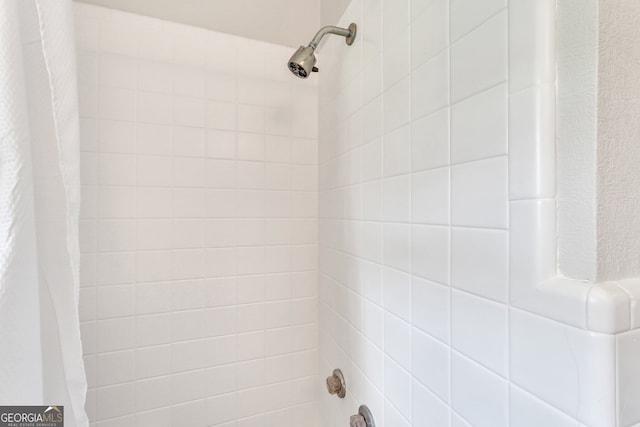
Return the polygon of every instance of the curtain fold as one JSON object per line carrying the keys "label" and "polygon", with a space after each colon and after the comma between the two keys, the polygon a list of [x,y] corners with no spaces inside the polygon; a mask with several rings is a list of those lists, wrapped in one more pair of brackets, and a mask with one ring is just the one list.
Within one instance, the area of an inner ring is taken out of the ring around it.
{"label": "curtain fold", "polygon": [[82,358],[78,310],[79,264],[78,222],[80,205],[79,128],[72,9],[71,0],[1,0],[0,5],[0,405],[64,405],[66,426],[89,426],[84,408],[87,385]]}

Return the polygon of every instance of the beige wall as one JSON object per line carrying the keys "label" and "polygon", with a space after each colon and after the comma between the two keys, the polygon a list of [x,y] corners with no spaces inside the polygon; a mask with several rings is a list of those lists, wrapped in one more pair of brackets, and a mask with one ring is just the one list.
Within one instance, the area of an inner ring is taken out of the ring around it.
{"label": "beige wall", "polygon": [[597,172],[598,198],[598,280],[603,281],[640,276],[640,3],[636,0],[623,0],[617,1],[599,0],[598,98],[598,168]]}
{"label": "beige wall", "polygon": [[344,13],[351,0],[321,0],[320,13],[320,17],[321,25],[336,25],[336,23]]}
{"label": "beige wall", "polygon": [[[308,42],[317,30],[320,20],[320,0],[242,0],[224,1],[178,0],[75,0],[77,1],[139,14],[216,31],[293,47]],[[255,64],[256,69],[262,64]]]}
{"label": "beige wall", "polygon": [[599,282],[639,276],[640,272],[640,173],[638,169],[640,162],[640,57],[640,3],[632,0],[614,2],[603,0],[563,0],[558,3],[557,28],[558,52],[557,180],[559,266],[563,275],[577,279]]}

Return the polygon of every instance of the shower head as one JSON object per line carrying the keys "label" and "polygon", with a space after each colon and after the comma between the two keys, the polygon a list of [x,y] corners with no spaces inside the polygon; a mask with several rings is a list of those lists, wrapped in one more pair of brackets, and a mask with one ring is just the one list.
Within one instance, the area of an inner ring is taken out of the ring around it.
{"label": "shower head", "polygon": [[333,26],[326,26],[321,28],[307,47],[300,46],[289,60],[288,65],[289,70],[295,75],[300,78],[308,78],[311,72],[316,72],[319,70],[315,66],[317,59],[315,55],[315,50],[323,37],[327,34],[336,34],[345,37],[347,45],[352,45],[356,37],[357,27],[355,23],[351,23],[347,29]]}
{"label": "shower head", "polygon": [[288,67],[293,74],[301,78],[307,78],[311,72],[319,70],[314,66],[317,60],[315,56],[313,48],[309,47],[300,46],[290,59]]}

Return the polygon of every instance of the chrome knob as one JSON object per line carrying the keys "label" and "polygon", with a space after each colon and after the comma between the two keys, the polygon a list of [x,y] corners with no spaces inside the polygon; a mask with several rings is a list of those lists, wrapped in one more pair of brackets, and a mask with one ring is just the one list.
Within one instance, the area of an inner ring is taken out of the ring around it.
{"label": "chrome knob", "polygon": [[352,415],[350,418],[350,427],[367,427],[366,421],[362,415]]}
{"label": "chrome knob", "polygon": [[340,380],[337,376],[333,375],[326,379],[327,388],[330,394],[337,394],[341,392],[342,390],[342,384]]}
{"label": "chrome knob", "polygon": [[340,398],[344,398],[346,395],[346,385],[342,373],[339,369],[335,369],[331,376],[327,377],[326,382],[327,389],[330,394],[336,395]]}
{"label": "chrome knob", "polygon": [[376,427],[374,419],[372,413],[366,405],[361,405],[358,411],[358,415],[354,415],[350,417],[350,427]]}

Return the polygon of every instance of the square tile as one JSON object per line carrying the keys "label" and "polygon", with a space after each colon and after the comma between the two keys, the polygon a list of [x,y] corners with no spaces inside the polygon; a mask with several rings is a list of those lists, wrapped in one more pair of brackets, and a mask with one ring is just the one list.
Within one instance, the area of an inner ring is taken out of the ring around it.
{"label": "square tile", "polygon": [[448,346],[424,333],[414,328],[412,335],[412,376],[424,386],[425,386],[443,402],[448,402],[450,390],[450,350]]}
{"label": "square tile", "polygon": [[[507,79],[508,58],[507,51],[507,11],[502,11],[453,44],[451,48],[451,90],[452,102],[456,102],[461,100],[500,83]],[[465,9],[464,16],[468,15]],[[452,11],[452,16],[457,15]]]}
{"label": "square tile", "polygon": [[449,76],[450,59],[449,61],[449,51],[443,51],[426,62],[414,70],[411,74],[411,116],[414,120],[421,117],[428,115],[445,107],[450,104]]}
{"label": "square tile", "polygon": [[412,237],[411,242],[411,254],[412,274],[428,280],[443,284],[449,284],[450,274],[449,270],[450,262],[450,233],[448,227],[438,226],[429,226],[413,225],[411,233]]}
{"label": "square tile", "polygon": [[413,326],[445,343],[449,341],[450,319],[450,291],[449,287],[415,277],[412,277],[412,284],[411,300],[412,306],[412,322]]}
{"label": "square tile", "polygon": [[471,0],[450,0],[451,4],[451,34],[454,41],[467,34],[475,28],[476,28],[499,11],[507,6],[507,0],[490,0],[482,2],[478,2]]}
{"label": "square tile", "polygon": [[497,228],[506,228],[508,224],[508,163],[506,157],[497,158],[468,163],[452,167],[452,194],[451,205],[452,225],[459,226]]}
{"label": "square tile", "polygon": [[449,224],[450,218],[450,168],[441,168],[423,172],[412,174],[411,196],[412,214],[412,223],[418,223],[436,225],[445,225]]}
{"label": "square tile", "polygon": [[452,360],[452,403],[452,407],[474,426],[483,427],[493,427],[508,426],[508,382],[464,357],[454,353]]}
{"label": "square tile", "polygon": [[451,147],[452,163],[458,163],[506,155],[507,151],[507,111],[508,97],[506,84],[502,84],[483,92],[482,92],[454,105],[451,110]]}
{"label": "square tile", "polygon": [[453,290],[451,308],[451,331],[452,347],[479,363],[506,378],[508,370],[508,318],[506,306]]}
{"label": "square tile", "polygon": [[509,231],[465,228],[452,228],[452,253],[451,257],[452,272],[451,283],[453,287],[484,297],[501,302],[507,302],[509,273]]}

